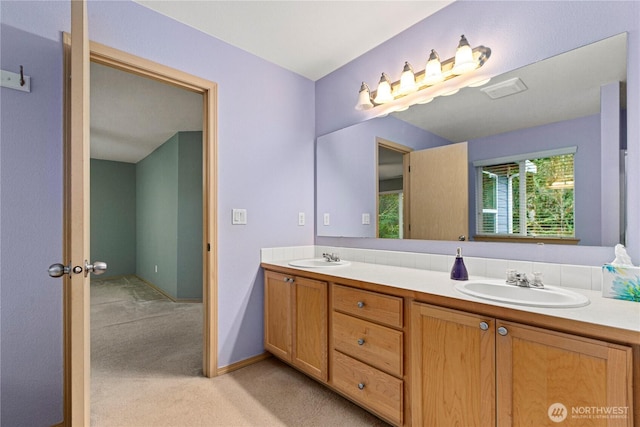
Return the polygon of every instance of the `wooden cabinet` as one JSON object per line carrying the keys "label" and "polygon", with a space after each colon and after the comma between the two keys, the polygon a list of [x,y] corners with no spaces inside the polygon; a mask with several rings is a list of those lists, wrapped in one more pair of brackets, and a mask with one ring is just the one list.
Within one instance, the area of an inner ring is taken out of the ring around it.
{"label": "wooden cabinet", "polygon": [[402,298],[382,294],[333,284],[332,289],[332,326],[331,377],[330,384],[342,393],[383,418],[397,425],[403,425],[404,373],[403,365],[404,345]]}
{"label": "wooden cabinet", "polygon": [[265,349],[281,359],[289,363],[308,374],[326,382],[328,378],[328,359],[327,354],[328,344],[328,305],[327,282],[267,271],[265,271],[264,328]]}
{"label": "wooden cabinet", "polygon": [[[354,281],[335,283],[335,278],[316,273],[308,273],[311,278],[298,276],[293,270],[276,267],[276,271],[265,270],[265,348],[279,358],[320,381],[330,388],[394,425],[431,426],[515,426],[632,426],[640,398],[632,399],[640,385],[640,375],[633,372],[633,358],[640,358],[640,348],[635,340],[611,338],[600,329],[596,339],[582,337],[584,323],[564,321],[559,327],[576,335],[554,331],[555,324],[546,318],[518,311],[464,303],[445,308],[449,301],[411,292],[403,292]],[[633,352],[631,347],[605,342],[609,339],[634,344]],[[414,302],[419,297],[432,304]]]}
{"label": "wooden cabinet", "polygon": [[[498,426],[525,425],[541,426],[554,425],[566,415],[563,426],[633,426],[632,405],[632,350],[628,347],[508,322],[498,321],[496,325],[496,350],[498,405]],[[550,406],[557,403],[564,405],[553,415],[548,414]],[[551,422],[551,417],[555,417],[555,422]]]}
{"label": "wooden cabinet", "polygon": [[413,302],[411,315],[412,417],[414,425],[515,426],[555,426],[560,420],[564,426],[631,426],[633,422],[632,408],[632,355],[631,348],[605,342],[494,319],[489,317]]}

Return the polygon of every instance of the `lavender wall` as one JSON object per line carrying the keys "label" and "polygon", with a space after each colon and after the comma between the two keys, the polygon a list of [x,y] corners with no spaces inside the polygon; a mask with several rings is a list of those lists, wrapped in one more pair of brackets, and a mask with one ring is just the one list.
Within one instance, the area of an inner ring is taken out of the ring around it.
{"label": "lavender wall", "polygon": [[0,227],[1,255],[0,271],[1,355],[0,376],[2,425],[20,426],[51,425],[62,420],[62,280],[48,278],[47,269],[51,263],[62,261],[62,60],[60,43],[1,24],[1,69],[16,72],[22,64],[26,74],[31,76],[31,92],[27,93],[5,88],[0,88],[1,154]]}
{"label": "lavender wall", "polygon": [[[482,69],[483,74],[498,75],[525,65],[622,32],[628,32],[627,134],[628,148],[628,218],[627,247],[636,263],[640,262],[640,185],[640,114],[640,1],[581,1],[575,2],[553,1],[546,2],[526,1],[462,1],[452,4],[316,82],[316,134],[322,135],[366,120],[374,116],[375,112],[358,112],[353,107],[362,80],[374,85],[381,71],[393,73],[406,61],[416,64],[424,63],[427,52],[432,48],[437,49],[441,57],[453,56],[459,35],[465,34],[473,46],[481,44],[492,47],[492,56]],[[464,252],[471,255],[596,265],[613,259],[613,250],[609,248],[591,247],[576,248],[503,244],[467,244]],[[372,241],[368,239],[343,239],[316,237],[316,243],[322,245],[369,247],[396,250],[413,250],[421,252],[452,253],[451,244],[435,242],[410,242]]]}
{"label": "lavender wall", "polygon": [[[184,71],[218,83],[218,197],[219,365],[223,366],[263,352],[263,286],[259,267],[261,247],[303,245],[314,244],[314,83],[304,78],[129,1],[88,1],[89,34],[92,40]],[[1,212],[2,252],[0,269],[2,288],[2,421],[8,425],[50,425],[61,421],[62,373],[61,285],[46,276],[46,267],[61,258],[62,172],[62,56],[61,31],[69,31],[69,2],[4,1],[0,2],[2,22],[2,68],[14,68],[21,64],[33,79],[33,93],[25,94],[2,89],[2,179]],[[248,212],[248,225],[231,226],[231,208],[245,208]],[[298,212],[306,212],[307,226],[297,226]]]}
{"label": "lavender wall", "polygon": [[[577,119],[471,140],[468,146],[469,166],[469,206],[474,207],[476,203],[475,191],[476,185],[476,172],[473,166],[474,161],[572,146],[578,147],[574,160],[575,166],[575,223],[576,237],[580,239],[580,245],[601,246],[601,231],[600,227],[601,217],[600,208],[601,202],[600,181],[600,115],[593,115]],[[476,222],[475,209],[471,208],[469,217],[471,234],[476,232]],[[617,179],[617,172],[613,177]]]}
{"label": "lavender wall", "polygon": [[[446,144],[451,142],[390,116],[387,116],[355,125],[318,138],[316,150],[316,201],[317,235],[325,236],[376,237],[376,214],[377,186],[376,166],[378,146],[376,141],[378,137],[419,150]],[[361,219],[363,213],[369,213],[371,220],[369,225],[363,225]],[[330,213],[330,225],[324,226],[324,213]]]}

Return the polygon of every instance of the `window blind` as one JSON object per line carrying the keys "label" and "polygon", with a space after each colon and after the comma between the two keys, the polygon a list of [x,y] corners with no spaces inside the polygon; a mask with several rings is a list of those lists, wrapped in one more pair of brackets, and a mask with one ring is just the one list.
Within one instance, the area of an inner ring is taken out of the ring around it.
{"label": "window blind", "polygon": [[501,234],[525,236],[562,237],[574,237],[574,187],[575,183],[574,170],[574,153],[532,158],[495,164],[487,164],[477,167],[481,185],[477,230],[479,234]]}

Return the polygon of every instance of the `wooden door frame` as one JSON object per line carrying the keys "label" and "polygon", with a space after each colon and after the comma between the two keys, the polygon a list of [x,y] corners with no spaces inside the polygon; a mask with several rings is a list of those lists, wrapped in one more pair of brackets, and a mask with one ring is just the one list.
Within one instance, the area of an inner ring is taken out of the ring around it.
{"label": "wooden door frame", "polygon": [[[95,42],[89,42],[89,56],[91,61],[202,94],[203,98],[203,260],[203,374],[207,377],[218,376],[218,277],[217,254],[217,84],[212,82]],[[86,338],[73,333],[71,326],[71,294],[65,285],[63,326],[64,334],[64,425],[71,423],[72,388],[77,386],[71,382],[71,363],[75,359],[68,341],[71,336],[78,342],[83,342]],[[71,96],[69,79],[65,77],[64,81],[64,153],[64,183],[65,201],[70,190],[71,179],[68,166],[71,152],[70,127]],[[69,76],[71,59],[71,39],[69,34],[64,33],[64,52],[65,76]],[[89,411],[89,387],[84,387],[85,411]],[[69,234],[65,231],[62,244],[66,251],[70,247]],[[63,215],[66,225],[71,207],[65,203]]]}

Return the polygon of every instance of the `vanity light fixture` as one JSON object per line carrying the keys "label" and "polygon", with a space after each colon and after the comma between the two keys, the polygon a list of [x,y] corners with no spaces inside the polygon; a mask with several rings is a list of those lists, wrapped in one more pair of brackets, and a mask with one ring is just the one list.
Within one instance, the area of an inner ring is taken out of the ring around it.
{"label": "vanity light fixture", "polygon": [[428,60],[426,64],[425,71],[425,76],[423,82],[427,85],[433,85],[443,81],[444,77],[442,73],[442,67],[439,56],[436,51],[432,49]]}
{"label": "vanity light fixture", "polygon": [[412,67],[409,63],[405,61],[402,74],[401,74],[399,90],[400,93],[405,95],[416,91],[417,87],[414,72]]}
{"label": "vanity light fixture", "polygon": [[387,74],[383,72],[380,79],[374,99],[375,104],[381,104],[393,101],[394,97],[392,93],[392,89],[391,82]]}
{"label": "vanity light fixture", "polygon": [[[437,94],[429,94],[410,96],[415,92],[419,92],[456,77],[473,71],[483,66],[491,54],[491,48],[481,46],[471,49],[468,40],[462,35],[454,57],[441,62],[437,52],[432,48],[424,70],[415,73],[410,63],[406,61],[399,81],[391,82],[387,74],[383,72],[376,91],[371,93],[368,85],[363,82],[359,92],[358,101],[355,107],[358,110],[368,110],[383,104],[390,103],[408,95],[409,106],[416,102],[425,103],[433,99]],[[451,88],[446,93],[451,95],[456,88]],[[487,81],[477,82],[473,85],[478,86]]]}
{"label": "vanity light fixture", "polygon": [[477,68],[477,64],[474,60],[472,50],[467,40],[464,35],[461,35],[461,39],[458,46],[456,51],[454,65],[452,71],[454,74],[459,75],[472,71]]}
{"label": "vanity light fixture", "polygon": [[373,103],[371,101],[371,95],[369,86],[364,82],[362,82],[361,88],[359,93],[358,102],[356,105],[356,110],[368,110],[374,107]]}

